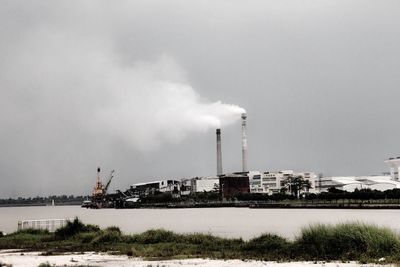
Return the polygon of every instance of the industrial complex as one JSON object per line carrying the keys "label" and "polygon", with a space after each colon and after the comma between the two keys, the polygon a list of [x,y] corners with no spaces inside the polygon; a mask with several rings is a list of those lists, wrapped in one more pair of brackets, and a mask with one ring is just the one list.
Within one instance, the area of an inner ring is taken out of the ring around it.
{"label": "industrial complex", "polygon": [[[400,171],[400,157],[395,158],[391,158],[385,161],[390,167],[390,172],[375,176],[363,176],[325,177],[313,171],[305,171],[283,170],[278,171],[264,170],[248,170],[248,159],[247,155],[248,151],[247,140],[247,116],[244,112],[241,116],[242,142],[242,169],[240,172],[228,173],[224,173],[223,169],[222,146],[222,136],[221,129],[216,129],[216,176],[197,177],[180,179],[167,179],[142,183],[133,184],[128,188],[124,190],[117,190],[117,194],[106,194],[114,174],[113,170],[104,186],[100,179],[100,168],[98,168],[96,185],[93,192],[91,200],[84,203],[84,207],[99,208],[114,206],[117,201],[120,206],[131,203],[140,203],[145,198],[162,194],[171,196],[173,198],[179,198],[207,192],[218,193],[221,201],[232,199],[238,194],[249,194],[249,193],[270,195],[277,194],[291,194],[297,197],[325,192],[332,188],[350,192],[357,190],[367,189],[383,191],[398,188],[400,189],[399,175]],[[292,188],[296,186],[296,193]]]}

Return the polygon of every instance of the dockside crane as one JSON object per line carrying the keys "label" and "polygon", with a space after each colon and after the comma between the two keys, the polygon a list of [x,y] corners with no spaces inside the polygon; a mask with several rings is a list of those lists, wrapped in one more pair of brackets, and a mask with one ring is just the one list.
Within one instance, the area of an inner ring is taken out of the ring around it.
{"label": "dockside crane", "polygon": [[100,168],[97,168],[97,176],[96,185],[95,185],[91,199],[92,207],[95,208],[103,208],[109,206],[106,198],[108,189],[114,176],[115,171],[113,169],[110,174],[107,182],[105,186],[100,179]]}

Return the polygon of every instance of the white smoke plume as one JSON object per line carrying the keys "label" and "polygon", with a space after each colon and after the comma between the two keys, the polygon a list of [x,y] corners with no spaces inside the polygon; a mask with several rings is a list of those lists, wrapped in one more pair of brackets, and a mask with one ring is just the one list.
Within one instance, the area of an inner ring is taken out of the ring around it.
{"label": "white smoke plume", "polygon": [[[131,167],[125,162],[141,156],[141,152],[152,151],[167,143],[178,143],[190,134],[228,125],[239,119],[242,108],[205,99],[199,95],[186,78],[185,73],[173,56],[161,51],[152,51],[144,55],[136,48],[119,49],[125,42],[116,36],[126,36],[119,26],[102,19],[84,22],[71,20],[71,14],[66,16],[63,8],[57,7],[58,16],[51,12],[39,17],[34,7],[26,20],[16,20],[13,30],[3,27],[7,32],[0,43],[0,148],[0,176],[7,180],[7,185],[0,193],[11,195],[7,187],[24,192],[47,192],[47,188],[76,192],[76,184],[91,183],[90,172],[97,164],[119,165],[126,170]],[[86,18],[80,6],[76,6],[72,14]],[[87,6],[86,12],[92,12],[92,6]],[[30,14],[36,23],[29,23]],[[52,186],[56,179],[59,186]],[[151,168],[148,164],[142,171]],[[88,184],[81,188],[90,188]]]}
{"label": "white smoke plume", "polygon": [[[90,135],[102,136],[108,139],[120,139],[142,151],[155,149],[164,142],[179,142],[191,132],[204,132],[210,129],[229,125],[239,119],[244,109],[234,105],[208,101],[200,96],[185,79],[185,73],[170,55],[162,55],[153,61],[137,61],[126,63],[121,62],[108,46],[96,48],[90,41],[86,44],[71,42],[68,36],[49,35],[46,33],[38,32],[25,43],[19,43],[15,48],[13,59],[8,62],[2,84],[3,88],[12,88],[2,105],[5,110],[15,109],[20,124],[35,124],[33,136],[37,135],[40,139],[47,135],[63,137],[64,133],[55,133],[66,127],[88,131]],[[10,123],[15,123],[15,117],[3,116],[11,120]],[[45,39],[46,49],[41,48]],[[53,134],[48,134],[50,126]],[[24,99],[30,102],[24,103]]]}
{"label": "white smoke plume", "polygon": [[151,149],[163,142],[178,142],[191,132],[204,132],[208,130],[226,126],[239,119],[241,113],[245,112],[243,108],[235,105],[225,104],[220,101],[212,102],[203,99],[182,77],[182,71],[170,57],[164,56],[154,62],[150,63],[140,63],[128,70],[115,72],[107,89],[110,96],[110,101],[106,108],[100,110],[97,114],[98,121],[111,130],[109,134],[114,134],[123,138],[130,143],[141,149]]}

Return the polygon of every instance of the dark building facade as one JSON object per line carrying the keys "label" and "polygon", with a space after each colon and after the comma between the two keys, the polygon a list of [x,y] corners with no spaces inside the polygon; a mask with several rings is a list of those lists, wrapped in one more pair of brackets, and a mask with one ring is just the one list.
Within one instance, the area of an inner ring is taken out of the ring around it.
{"label": "dark building facade", "polygon": [[250,191],[249,181],[249,177],[246,175],[231,174],[233,175],[226,175],[220,176],[219,181],[220,187],[220,191],[222,198],[230,198],[239,193],[249,193]]}

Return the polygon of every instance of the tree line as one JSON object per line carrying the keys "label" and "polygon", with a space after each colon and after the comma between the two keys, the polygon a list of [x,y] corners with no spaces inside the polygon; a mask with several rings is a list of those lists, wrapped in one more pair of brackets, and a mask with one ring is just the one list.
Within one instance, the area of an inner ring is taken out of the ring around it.
{"label": "tree line", "polygon": [[63,195],[58,196],[54,195],[53,196],[41,197],[42,196],[30,197],[24,198],[24,197],[0,199],[0,205],[42,205],[51,204],[53,200],[55,204],[59,203],[64,204],[79,204],[84,200],[87,198],[85,196]]}
{"label": "tree line", "polygon": [[317,194],[312,193],[304,194],[300,194],[298,198],[293,194],[288,194],[283,192],[270,195],[257,193],[241,193],[237,194],[232,198],[242,201],[274,201],[293,200],[297,199],[308,200],[373,200],[396,199],[400,199],[400,189],[392,189],[384,191],[373,190],[369,189],[356,189],[352,192],[343,191],[333,187],[328,189],[328,191]]}

